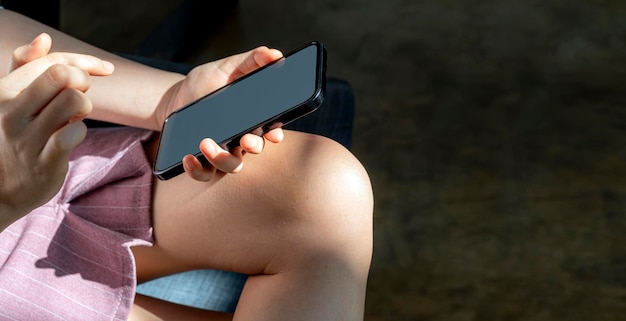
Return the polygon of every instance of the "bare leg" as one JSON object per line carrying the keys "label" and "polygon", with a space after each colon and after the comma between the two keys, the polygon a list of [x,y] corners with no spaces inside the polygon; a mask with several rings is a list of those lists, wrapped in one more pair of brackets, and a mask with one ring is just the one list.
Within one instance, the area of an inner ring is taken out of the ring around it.
{"label": "bare leg", "polygon": [[225,321],[232,320],[232,314],[202,310],[190,307],[174,304],[176,303],[167,302],[141,295],[137,295],[135,299],[135,303],[131,311],[129,321],[149,321],[172,320],[184,320],[189,321],[198,320]]}
{"label": "bare leg", "polygon": [[153,216],[156,241],[155,247],[138,247],[133,249],[137,260],[139,280],[146,280],[180,271],[201,268],[211,268],[235,271],[251,275],[246,284],[234,316],[234,320],[363,320],[366,283],[372,254],[372,192],[367,174],[359,162],[339,144],[322,137],[287,131],[284,142],[278,145],[268,144],[262,155],[246,155],[246,165],[241,173],[223,176],[208,183],[195,182],[183,174],[169,181],[155,183]]}

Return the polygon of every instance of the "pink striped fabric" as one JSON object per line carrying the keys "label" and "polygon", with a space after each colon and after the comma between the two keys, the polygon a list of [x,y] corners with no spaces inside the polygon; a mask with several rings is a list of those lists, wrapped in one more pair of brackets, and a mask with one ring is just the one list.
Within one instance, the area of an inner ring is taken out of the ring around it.
{"label": "pink striped fabric", "polygon": [[133,301],[136,286],[135,265],[129,247],[136,245],[150,246],[152,242],[152,232],[150,216],[151,183],[153,177],[141,143],[150,136],[150,132],[131,128],[90,129],[87,139],[74,151],[65,184],[58,194],[50,201],[13,224],[0,234],[0,320],[126,320]]}

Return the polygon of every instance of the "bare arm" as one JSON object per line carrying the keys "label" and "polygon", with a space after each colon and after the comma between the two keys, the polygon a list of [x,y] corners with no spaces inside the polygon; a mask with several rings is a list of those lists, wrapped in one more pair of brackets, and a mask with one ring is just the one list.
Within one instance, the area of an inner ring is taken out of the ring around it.
{"label": "bare arm", "polygon": [[9,64],[13,50],[21,45],[29,43],[38,35],[43,32],[50,34],[54,40],[52,51],[72,52],[92,55],[111,62],[115,65],[115,72],[109,77],[93,77],[92,85],[87,94],[93,103],[93,109],[89,118],[132,126],[157,130],[161,130],[160,116],[155,114],[156,107],[177,82],[181,81],[185,77],[179,74],[162,71],[133,62],[91,45],[42,24],[10,10],[0,10],[0,68],[6,68]]}
{"label": "bare arm", "polygon": [[[112,75],[105,77],[91,77],[91,86],[86,93],[93,106],[88,118],[155,130],[160,130],[166,116],[181,107],[206,94],[221,87],[234,80],[283,56],[280,51],[263,46],[198,66],[185,76],[148,67],[125,59],[100,49],[11,11],[0,10],[0,65],[15,67],[23,65],[34,59],[31,55],[45,59],[51,64],[67,64],[63,59],[74,54],[81,54],[99,58],[113,63],[115,70]],[[263,150],[264,139],[276,143],[283,140],[282,129],[278,128],[272,130],[260,137],[253,134],[247,134],[240,141],[240,148],[230,151],[224,150],[209,138],[199,142],[201,150],[212,166],[204,166],[193,156],[187,157],[183,160],[187,173],[197,180],[207,181],[213,177],[216,169],[222,172],[232,173],[241,170],[244,152],[258,154]],[[52,37],[42,37],[52,42],[52,48],[39,42],[31,43],[36,37],[44,32]],[[13,49],[20,48],[15,56]]]}

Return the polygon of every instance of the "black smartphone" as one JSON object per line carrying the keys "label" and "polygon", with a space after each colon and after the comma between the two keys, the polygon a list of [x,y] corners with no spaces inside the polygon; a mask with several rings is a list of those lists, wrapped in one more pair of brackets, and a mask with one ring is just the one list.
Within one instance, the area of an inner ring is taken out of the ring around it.
{"label": "black smartphone", "polygon": [[315,41],[286,54],[281,58],[199,99],[169,115],[164,122],[153,169],[154,174],[161,180],[166,180],[183,173],[182,158],[188,154],[196,155],[202,163],[207,161],[198,148],[202,139],[211,138],[225,149],[231,149],[239,145],[239,139],[247,133],[263,134],[273,128],[284,125],[316,110],[323,101],[325,92],[326,50],[322,43]]}

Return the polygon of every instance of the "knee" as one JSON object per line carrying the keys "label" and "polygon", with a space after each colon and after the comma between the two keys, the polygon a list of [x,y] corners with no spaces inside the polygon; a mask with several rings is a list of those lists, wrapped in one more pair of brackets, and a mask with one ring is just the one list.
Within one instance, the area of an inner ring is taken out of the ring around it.
{"label": "knee", "polygon": [[298,244],[297,252],[312,256],[321,255],[328,259],[340,259],[359,264],[363,268],[368,268],[371,260],[373,231],[373,195],[369,177],[365,169],[355,156],[338,143],[326,138],[310,135],[304,135],[294,152],[292,177],[285,186],[285,199],[289,199],[289,215],[292,219],[292,227],[295,233],[291,235],[295,240],[289,244]]}
{"label": "knee", "polygon": [[[337,214],[325,219],[350,221],[355,220],[365,220],[370,221],[373,207],[373,195],[368,173],[360,162],[352,153],[336,142],[324,137],[313,135],[304,135],[292,159],[293,177],[296,181],[291,181],[287,187],[287,192],[291,194],[293,200],[306,211]],[[317,216],[312,218],[319,221],[324,217]]]}

